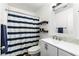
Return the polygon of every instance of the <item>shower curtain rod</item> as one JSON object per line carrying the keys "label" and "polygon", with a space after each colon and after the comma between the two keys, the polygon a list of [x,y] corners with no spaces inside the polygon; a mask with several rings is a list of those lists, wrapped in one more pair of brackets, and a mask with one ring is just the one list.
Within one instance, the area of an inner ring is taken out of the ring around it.
{"label": "shower curtain rod", "polygon": [[6,9],[4,10],[9,11],[18,13],[30,16],[37,17],[39,19],[41,18],[39,17],[27,14],[20,12],[12,10]]}

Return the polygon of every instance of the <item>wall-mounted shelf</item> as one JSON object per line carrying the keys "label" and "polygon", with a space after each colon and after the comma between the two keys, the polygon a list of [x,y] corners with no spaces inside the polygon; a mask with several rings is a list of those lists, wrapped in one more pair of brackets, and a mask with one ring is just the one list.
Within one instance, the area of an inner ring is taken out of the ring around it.
{"label": "wall-mounted shelf", "polygon": [[46,24],[48,24],[48,21],[41,21],[39,24],[41,25]]}
{"label": "wall-mounted shelf", "polygon": [[[46,24],[48,24],[48,21],[42,21],[39,23],[41,26],[45,26]],[[48,33],[48,30],[45,30],[45,28],[40,28],[40,32],[42,32],[42,33]],[[45,24],[45,25],[44,25]]]}
{"label": "wall-mounted shelf", "polygon": [[40,28],[40,32],[47,33],[48,33],[48,30],[43,29],[45,28]]}

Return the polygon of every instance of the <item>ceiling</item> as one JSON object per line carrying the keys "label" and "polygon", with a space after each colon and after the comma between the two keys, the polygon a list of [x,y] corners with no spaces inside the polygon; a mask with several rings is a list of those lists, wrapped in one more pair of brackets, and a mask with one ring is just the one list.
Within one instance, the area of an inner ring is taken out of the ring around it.
{"label": "ceiling", "polygon": [[42,7],[46,5],[48,3],[9,3],[9,5],[14,7],[22,9],[27,10],[34,12],[38,10]]}

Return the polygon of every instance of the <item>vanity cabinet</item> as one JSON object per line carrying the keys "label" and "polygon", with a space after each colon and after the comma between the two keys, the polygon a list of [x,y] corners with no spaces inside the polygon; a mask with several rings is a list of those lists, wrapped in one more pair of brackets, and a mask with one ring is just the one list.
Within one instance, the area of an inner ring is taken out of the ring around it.
{"label": "vanity cabinet", "polygon": [[57,56],[57,48],[49,44],[47,44],[47,51],[46,51],[48,56]]}
{"label": "vanity cabinet", "polygon": [[41,41],[40,44],[41,56],[57,56],[57,48],[43,41]]}
{"label": "vanity cabinet", "polygon": [[71,54],[57,47],[55,47],[55,46],[41,40],[39,44],[40,46],[41,56],[75,56]]}
{"label": "vanity cabinet", "polygon": [[46,49],[45,45],[46,43],[42,41],[39,42],[40,48],[41,53],[40,51],[41,55],[42,56],[47,56]]}

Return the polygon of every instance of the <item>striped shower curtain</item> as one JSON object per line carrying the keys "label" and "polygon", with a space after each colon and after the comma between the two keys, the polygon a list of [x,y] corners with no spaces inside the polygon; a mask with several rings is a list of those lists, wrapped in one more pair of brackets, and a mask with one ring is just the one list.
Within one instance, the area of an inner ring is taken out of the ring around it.
{"label": "striped shower curtain", "polygon": [[39,25],[39,19],[35,17],[30,16],[21,14],[19,13],[13,12],[9,12],[8,15],[7,30],[7,42],[8,46],[7,53],[1,55],[12,55],[13,56],[18,55],[22,55],[27,53],[27,49],[33,46],[39,45],[38,44],[40,38],[39,33],[39,28],[40,30]]}

